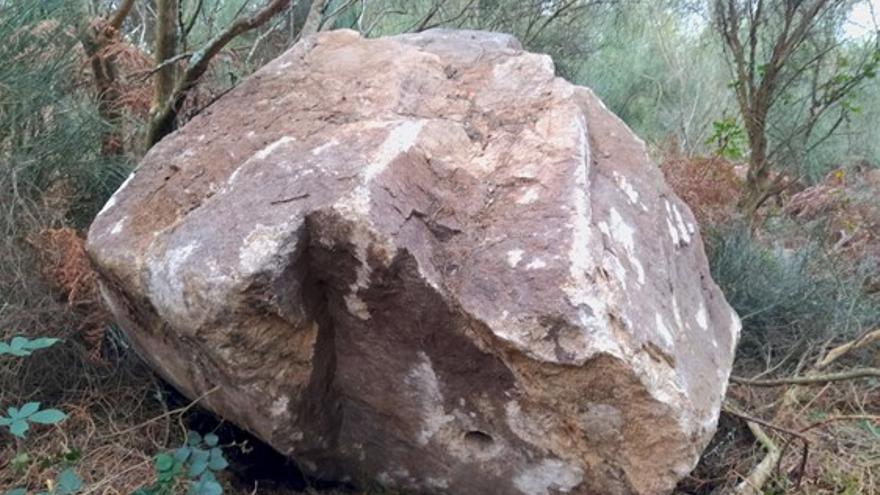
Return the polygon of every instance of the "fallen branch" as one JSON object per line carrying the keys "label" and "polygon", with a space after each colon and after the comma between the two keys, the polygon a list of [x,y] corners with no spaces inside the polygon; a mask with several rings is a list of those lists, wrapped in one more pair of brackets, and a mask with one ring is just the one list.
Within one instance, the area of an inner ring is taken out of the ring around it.
{"label": "fallen branch", "polygon": [[822,369],[827,367],[839,358],[852,351],[870,344],[876,342],[880,341],[880,328],[867,332],[853,340],[836,347],[827,353],[827,355],[815,365],[815,369]]}
{"label": "fallen branch", "polygon": [[812,374],[805,376],[798,376],[785,378],[769,379],[758,379],[758,380],[732,376],[730,381],[737,384],[760,387],[772,387],[790,385],[812,385],[823,384],[833,382],[867,378],[876,378],[880,377],[880,368],[859,368],[842,372],[823,374]]}
{"label": "fallen branch", "polygon": [[762,460],[743,481],[736,486],[733,493],[737,495],[761,495],[763,492],[761,488],[766,483],[773,471],[774,466],[776,466],[781,458],[781,451],[757,423],[747,421],[746,423],[752,433],[762,446],[766,449],[767,453]]}
{"label": "fallen branch", "polygon": [[[781,462],[783,454],[792,441],[796,439],[802,441],[803,447],[794,488],[799,488],[804,473],[805,473],[809,455],[809,439],[801,432],[782,427],[761,419],[724,407],[724,412],[745,420],[749,429],[767,451],[765,457],[737,487],[734,492],[738,495],[762,495],[761,488],[775,470],[778,474],[781,469]],[[763,426],[790,436],[781,450],[761,428]]]}

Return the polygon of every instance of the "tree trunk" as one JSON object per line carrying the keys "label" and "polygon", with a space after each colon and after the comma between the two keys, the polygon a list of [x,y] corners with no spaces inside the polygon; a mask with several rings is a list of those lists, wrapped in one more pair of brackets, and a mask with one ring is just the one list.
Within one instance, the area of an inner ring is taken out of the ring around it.
{"label": "tree trunk", "polygon": [[[173,130],[173,119],[167,119],[168,108],[172,103],[176,81],[176,64],[170,63],[161,67],[155,77],[153,100],[150,113],[150,121],[148,126],[147,147],[151,146]],[[155,52],[155,62],[160,65],[176,55],[177,47],[177,38],[178,0],[156,0],[157,16]]]}
{"label": "tree trunk", "polygon": [[[176,129],[178,114],[188,94],[197,84],[208,68],[212,59],[231,41],[240,35],[264,24],[275,15],[289,7],[290,0],[270,0],[265,6],[250,17],[237,20],[209,41],[207,45],[196,51],[188,58],[187,66],[180,77],[175,77],[174,64],[168,64],[160,69],[156,83],[154,101],[147,133],[146,144],[148,148]],[[157,0],[157,6],[166,6],[160,11],[157,33],[157,62],[161,63],[175,56],[178,0]],[[324,1],[316,1],[312,5],[313,10],[316,4],[323,6]]]}
{"label": "tree trunk", "polygon": [[747,101],[748,108],[741,108],[741,112],[745,117],[745,128],[749,143],[750,152],[748,169],[746,181],[738,205],[741,212],[754,223],[757,217],[757,211],[767,198],[767,193],[770,188],[770,164],[767,157],[768,147],[766,132],[766,117],[769,110],[758,94]]}

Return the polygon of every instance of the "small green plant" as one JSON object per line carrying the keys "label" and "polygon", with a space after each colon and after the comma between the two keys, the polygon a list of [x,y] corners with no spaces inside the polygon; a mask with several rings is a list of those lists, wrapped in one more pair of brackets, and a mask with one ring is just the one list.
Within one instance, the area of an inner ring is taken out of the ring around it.
{"label": "small green plant", "polygon": [[222,487],[216,478],[215,474],[225,469],[229,465],[220,446],[218,437],[214,433],[206,434],[203,438],[198,432],[190,431],[187,435],[187,441],[185,445],[170,452],[164,452],[154,456],[154,467],[157,479],[155,483],[149,487],[139,489],[132,495],[175,495],[185,489],[188,495],[221,495],[223,491]]}
{"label": "small green plant", "polygon": [[32,423],[50,425],[58,423],[66,418],[66,414],[56,409],[40,409],[40,402],[29,402],[19,408],[12,406],[8,407],[7,412],[7,416],[0,415],[0,426],[6,427],[10,433],[19,438],[24,438]]}
{"label": "small green plant", "polygon": [[11,339],[10,343],[0,342],[0,356],[9,355],[20,357],[26,357],[31,355],[33,351],[50,347],[59,341],[59,339],[51,338],[44,338],[30,339],[18,336]]}
{"label": "small green plant", "polygon": [[[24,439],[31,424],[42,424],[49,425],[56,424],[67,418],[66,414],[56,409],[42,409],[40,402],[29,402],[19,407],[9,406],[6,411],[6,415],[0,414],[0,426],[5,427],[12,435]],[[0,356],[7,355],[18,357],[26,357],[31,355],[34,351],[50,347],[60,340],[53,338],[42,338],[32,339],[19,336],[12,338],[8,343],[0,342]],[[49,484],[49,490],[37,492],[37,495],[74,495],[82,488],[82,481],[73,469],[68,467],[60,472],[54,481]],[[27,453],[20,453],[13,459],[12,464],[19,468],[26,466],[30,459]],[[27,495],[27,488],[17,488],[6,492],[6,495]]]}
{"label": "small green plant", "polygon": [[[66,418],[66,414],[56,409],[41,409],[40,402],[28,402],[20,407],[8,406],[5,416],[0,413],[0,426],[6,427],[11,434],[19,438],[24,438],[32,423],[49,425],[58,423]],[[0,342],[0,355],[10,355],[18,357],[26,357],[31,355],[33,351],[50,347],[59,341],[59,339],[45,338],[30,339],[20,336],[16,336],[8,343]]]}
{"label": "small green plant", "polygon": [[705,141],[705,144],[715,146],[715,154],[724,158],[732,160],[744,158],[746,146],[745,132],[734,117],[725,117],[720,120],[713,122],[714,133]]}
{"label": "small green plant", "polygon": [[[82,488],[83,484],[82,480],[72,468],[66,468],[60,472],[52,483],[50,483],[48,491],[42,491],[36,492],[36,495],[76,495]],[[17,488],[6,492],[6,495],[27,495],[28,491],[24,488]]]}

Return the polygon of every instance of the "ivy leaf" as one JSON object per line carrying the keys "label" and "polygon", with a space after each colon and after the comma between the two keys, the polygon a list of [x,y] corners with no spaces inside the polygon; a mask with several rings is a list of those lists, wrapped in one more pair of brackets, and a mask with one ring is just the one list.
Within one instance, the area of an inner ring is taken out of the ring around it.
{"label": "ivy leaf", "polygon": [[45,409],[37,412],[29,416],[28,420],[35,423],[44,424],[55,424],[67,418],[67,415],[61,411],[56,409]]}
{"label": "ivy leaf", "polygon": [[18,419],[19,420],[13,420],[9,427],[10,433],[20,438],[25,438],[25,434],[29,428],[29,425],[27,421]]}
{"label": "ivy leaf", "polygon": [[27,418],[39,410],[40,406],[40,402],[30,402],[23,405],[18,411],[18,418],[21,419]]}
{"label": "ivy leaf", "polygon": [[57,486],[55,491],[56,495],[72,495],[82,488],[82,481],[81,479],[72,468],[67,468],[60,473],[57,479]]}

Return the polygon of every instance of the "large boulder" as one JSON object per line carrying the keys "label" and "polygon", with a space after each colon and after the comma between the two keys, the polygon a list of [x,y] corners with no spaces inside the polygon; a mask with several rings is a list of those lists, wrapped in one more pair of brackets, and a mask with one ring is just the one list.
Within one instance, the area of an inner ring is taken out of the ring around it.
{"label": "large boulder", "polygon": [[714,430],[739,330],[739,320],[711,279],[699,233],[689,209],[669,189],[638,138],[589,91],[556,77],[550,57],[526,52],[507,34],[437,31],[368,40],[351,31],[334,31],[304,40],[252,76],[181,129],[155,146],[95,220],[87,242],[109,307],[141,355],[182,392],[252,432],[299,463],[308,475],[357,483],[377,482],[414,493],[485,494],[655,494],[669,492],[693,467]]}

